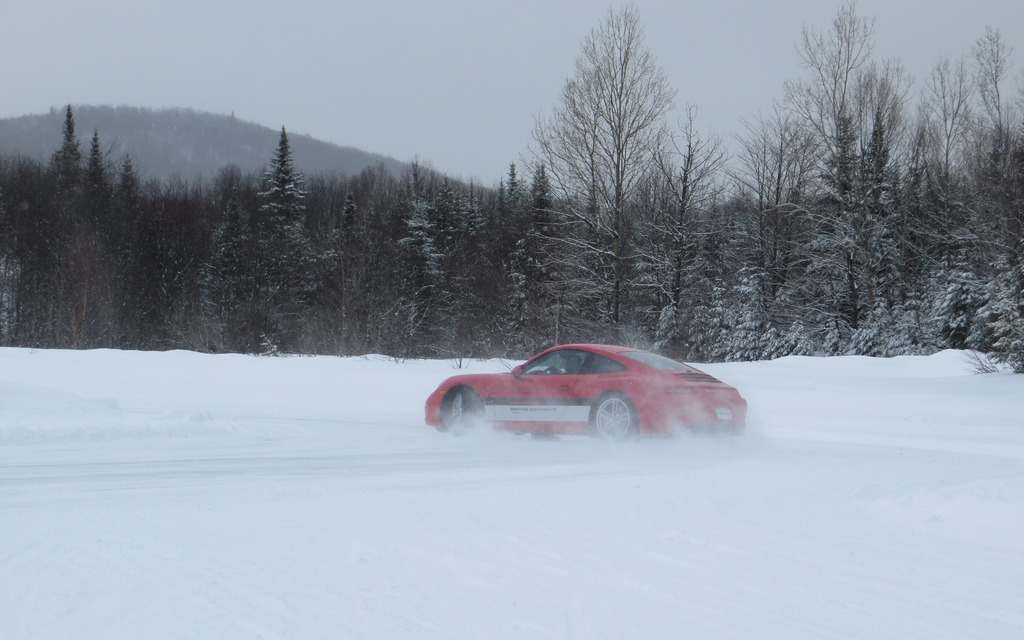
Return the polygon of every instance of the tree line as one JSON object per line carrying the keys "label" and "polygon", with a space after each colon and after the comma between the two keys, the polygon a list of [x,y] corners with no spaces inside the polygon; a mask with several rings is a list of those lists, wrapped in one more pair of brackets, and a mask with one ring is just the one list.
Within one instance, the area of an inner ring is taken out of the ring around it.
{"label": "tree line", "polygon": [[1011,77],[1012,51],[992,28],[961,58],[940,60],[916,90],[898,60],[877,61],[872,53],[873,24],[848,3],[839,9],[829,29],[806,28],[797,46],[807,76],[787,82],[782,100],[743,126],[731,158],[722,139],[697,127],[697,110],[688,104],[672,124],[677,94],[646,46],[639,14],[633,7],[613,8],[587,38],[556,106],[536,123],[529,155],[493,188],[459,182],[416,162],[400,176],[378,166],[354,175],[304,175],[294,165],[285,129],[263,173],[244,173],[232,166],[199,181],[142,181],[129,156],[111,160],[96,131],[83,152],[68,106],[62,143],[47,163],[21,157],[0,157],[0,344],[27,347],[166,349],[256,353],[387,354],[396,357],[524,356],[546,345],[577,341],[622,341],[695,361],[771,358],[791,354],[915,355],[945,348],[974,348],[1024,371],[1024,159],[1023,90]]}

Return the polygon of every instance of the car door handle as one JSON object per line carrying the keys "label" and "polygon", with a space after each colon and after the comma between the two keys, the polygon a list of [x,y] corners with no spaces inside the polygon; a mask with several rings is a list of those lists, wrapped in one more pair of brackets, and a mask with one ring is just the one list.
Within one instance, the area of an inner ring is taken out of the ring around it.
{"label": "car door handle", "polygon": [[572,385],[566,384],[557,385],[559,389],[565,391],[570,391],[573,387]]}

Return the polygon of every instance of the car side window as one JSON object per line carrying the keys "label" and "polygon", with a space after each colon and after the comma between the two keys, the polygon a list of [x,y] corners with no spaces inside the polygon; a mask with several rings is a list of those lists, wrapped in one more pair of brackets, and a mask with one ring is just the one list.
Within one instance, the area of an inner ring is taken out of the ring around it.
{"label": "car side window", "polygon": [[583,352],[569,349],[562,349],[545,355],[528,364],[522,372],[526,375],[574,375],[580,373],[587,354]]}
{"label": "car side window", "polygon": [[601,374],[622,372],[626,370],[626,366],[609,358],[596,354],[590,354],[589,358],[581,373],[586,374]]}

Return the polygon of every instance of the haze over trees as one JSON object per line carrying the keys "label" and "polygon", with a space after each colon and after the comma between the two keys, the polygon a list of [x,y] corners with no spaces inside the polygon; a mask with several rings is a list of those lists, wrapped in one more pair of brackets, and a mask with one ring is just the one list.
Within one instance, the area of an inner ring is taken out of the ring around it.
{"label": "haze over trees", "polygon": [[[125,106],[81,105],[75,107],[76,126],[82,134],[100,131],[105,152],[127,150],[143,175],[165,181],[177,176],[190,180],[198,176],[211,176],[228,164],[236,165],[246,172],[258,171],[267,165],[270,150],[277,141],[277,130],[237,118],[232,114],[215,114],[183,108],[157,109]],[[317,140],[308,136],[289,133],[289,139],[297,163],[307,172],[337,172],[351,175],[381,163],[396,172],[401,172],[406,164],[388,157]],[[52,108],[47,113],[0,119],[0,152],[45,160],[60,143],[64,108]]]}
{"label": "haze over trees", "polygon": [[47,164],[20,156],[0,156],[0,344],[11,346],[353,354],[377,352],[399,357],[523,356],[545,345],[575,341],[625,341],[689,360],[761,359],[791,354],[899,355],[951,348],[975,348],[1024,371],[1024,90],[1010,50],[996,29],[988,29],[961,58],[938,60],[928,78],[910,79],[898,60],[878,60],[872,51],[874,23],[849,2],[825,28],[806,27],[797,48],[803,66],[777,101],[743,124],[730,158],[720,137],[700,130],[697,106],[674,109],[678,94],[645,44],[641,17],[633,7],[613,9],[588,37],[552,111],[537,121],[529,160],[511,166],[495,189],[453,180],[416,161],[399,176],[380,165],[355,174],[301,173],[283,128],[265,174],[229,166],[190,183],[179,179],[141,181],[132,158],[107,156],[99,129],[83,151],[71,107],[66,110],[62,142]]}

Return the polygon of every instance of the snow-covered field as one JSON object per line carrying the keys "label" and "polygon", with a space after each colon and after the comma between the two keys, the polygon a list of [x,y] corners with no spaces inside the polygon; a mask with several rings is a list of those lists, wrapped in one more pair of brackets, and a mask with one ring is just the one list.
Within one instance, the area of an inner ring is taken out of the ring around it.
{"label": "snow-covered field", "polygon": [[[769,362],[702,367],[739,388],[750,403],[749,433],[741,438],[676,438],[611,446],[584,438],[539,440],[488,431],[455,438],[422,425],[422,401],[441,379],[456,372],[451,362],[396,362],[383,358],[261,358],[187,353],[89,352],[0,349],[0,639],[19,639],[537,638],[1024,639],[1024,375],[975,374],[963,352],[891,359],[791,357]],[[467,362],[470,371],[500,371],[503,362]]]}

